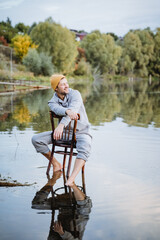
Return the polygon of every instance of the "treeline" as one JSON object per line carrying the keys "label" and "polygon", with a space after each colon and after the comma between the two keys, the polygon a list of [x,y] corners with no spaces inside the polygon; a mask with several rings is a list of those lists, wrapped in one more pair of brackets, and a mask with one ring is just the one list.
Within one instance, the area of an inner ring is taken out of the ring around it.
{"label": "treeline", "polygon": [[[24,65],[26,69],[32,72],[36,75],[50,75],[54,72],[60,72],[64,74],[89,75],[96,71],[103,75],[110,74],[116,74],[134,76],[145,77],[150,75],[160,77],[160,28],[157,28],[155,32],[151,31],[150,28],[143,29],[131,30],[122,38],[118,37],[113,33],[108,33],[104,34],[97,30],[87,34],[82,41],[77,41],[74,33],[57,23],[51,18],[37,24],[33,22],[32,26],[27,26],[22,23],[19,23],[13,27],[9,17],[6,22],[0,22],[0,44],[13,47],[18,62]],[[3,59],[2,53],[0,58]]]}

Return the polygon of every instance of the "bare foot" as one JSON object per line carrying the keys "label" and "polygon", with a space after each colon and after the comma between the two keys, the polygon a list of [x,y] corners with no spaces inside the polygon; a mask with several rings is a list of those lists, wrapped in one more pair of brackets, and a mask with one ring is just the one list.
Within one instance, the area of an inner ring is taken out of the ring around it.
{"label": "bare foot", "polygon": [[56,160],[54,160],[52,164],[53,164],[53,172],[60,171],[63,169],[63,168],[61,164],[62,163],[60,163]]}
{"label": "bare foot", "polygon": [[74,179],[70,177],[67,181],[65,185],[71,187],[75,186],[74,185]]}

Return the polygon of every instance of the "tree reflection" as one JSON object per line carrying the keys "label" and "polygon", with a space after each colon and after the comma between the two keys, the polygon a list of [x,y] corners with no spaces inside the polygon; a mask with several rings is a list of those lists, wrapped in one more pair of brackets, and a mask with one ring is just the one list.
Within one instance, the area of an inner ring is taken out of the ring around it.
{"label": "tree reflection", "polygon": [[137,82],[133,84],[127,83],[129,84],[103,84],[97,88],[92,88],[86,102],[86,108],[89,119],[92,125],[99,125],[105,122],[109,122],[113,121],[117,116],[123,118],[123,121],[130,125],[141,126],[146,127],[153,122],[155,127],[160,127],[160,86],[159,82],[154,82],[151,86],[146,82]]}
{"label": "tree reflection", "polygon": [[[78,89],[82,94],[89,120],[91,124],[96,126],[104,123],[113,121],[118,117],[122,118],[124,122],[130,125],[147,127],[151,124],[158,128],[160,127],[160,82],[156,81],[149,85],[147,81],[141,81],[120,83],[110,82],[103,82],[99,85],[94,85],[90,86],[87,82],[82,84],[72,84],[72,88]],[[3,111],[1,111],[0,120],[0,131],[12,131],[13,127],[15,126],[22,130],[28,127],[32,127],[33,130],[39,132],[51,130],[49,115],[48,101],[53,95],[53,90],[41,90],[18,96],[15,97],[11,103],[10,97],[6,98],[2,101]]]}

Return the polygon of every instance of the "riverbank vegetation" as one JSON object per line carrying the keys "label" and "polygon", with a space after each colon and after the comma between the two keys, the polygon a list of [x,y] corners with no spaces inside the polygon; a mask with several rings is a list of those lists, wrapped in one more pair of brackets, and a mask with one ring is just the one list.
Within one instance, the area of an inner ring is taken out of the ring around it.
{"label": "riverbank vegetation", "polygon": [[[78,41],[74,32],[54,22],[52,18],[49,18],[43,22],[38,23],[33,23],[32,26],[27,26],[22,23],[18,23],[13,27],[9,18],[5,21],[0,22],[0,79],[14,79],[35,80],[40,78],[46,81],[51,74],[59,72],[70,76],[94,79],[94,76],[100,76],[97,78],[109,79],[126,78],[124,79],[140,77],[144,78],[160,76],[160,27],[153,31],[149,28],[144,29],[130,30],[125,36],[121,37],[116,36],[114,33],[102,33],[97,30],[87,34],[81,41]],[[12,64],[13,71],[11,74],[11,48],[13,49]]]}

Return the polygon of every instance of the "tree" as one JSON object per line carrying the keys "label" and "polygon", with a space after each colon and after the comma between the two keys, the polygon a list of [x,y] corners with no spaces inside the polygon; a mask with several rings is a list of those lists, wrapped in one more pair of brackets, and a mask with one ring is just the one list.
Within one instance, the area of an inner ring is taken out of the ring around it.
{"label": "tree", "polygon": [[33,72],[36,75],[43,74],[41,75],[47,76],[53,74],[53,70],[52,57],[50,57],[44,53],[41,53],[39,54],[36,49],[29,49],[28,53],[23,59],[23,63],[29,71]]}
{"label": "tree", "polygon": [[159,77],[160,75],[160,28],[157,28],[157,31],[154,37],[154,55],[152,60],[150,61],[149,66],[150,74],[154,75]]}
{"label": "tree", "polygon": [[13,27],[12,26],[11,21],[8,17],[6,22],[3,22],[5,21],[0,22],[0,34],[1,38],[2,36],[6,39],[7,43],[11,43],[11,39],[17,34],[17,29],[16,29]]}
{"label": "tree", "polygon": [[122,57],[119,63],[120,68],[120,72],[124,73],[126,74],[131,72],[143,77],[148,75],[148,65],[150,61],[153,57],[154,47],[154,43],[153,38],[149,30],[137,30],[133,31],[134,30],[131,31],[125,35],[123,42],[123,50]]}
{"label": "tree", "polygon": [[28,53],[27,54],[23,59],[23,63],[29,71],[33,72],[35,75],[39,75],[41,71],[41,60],[37,51],[35,50],[37,49],[29,49]]}
{"label": "tree", "polygon": [[150,30],[148,29],[144,29],[146,30],[139,30],[134,32],[138,35],[142,45],[141,50],[141,54],[142,56],[140,60],[139,61],[139,65],[141,69],[139,72],[140,72],[140,75],[148,75],[148,66],[149,62],[153,60],[154,50],[154,41],[153,36]]}
{"label": "tree", "polygon": [[12,45],[14,49],[16,54],[20,60],[21,62],[23,58],[28,52],[29,48],[37,48],[38,46],[39,45],[35,45],[32,41],[30,37],[26,33],[23,37],[23,35],[19,35],[17,34],[12,40]]}
{"label": "tree", "polygon": [[5,40],[4,36],[0,36],[0,44],[5,45],[3,46],[8,46],[6,39]]}
{"label": "tree", "polygon": [[53,22],[49,20],[48,22],[47,19],[44,23],[43,21],[33,28],[30,35],[33,40],[34,41],[39,45],[38,50],[39,52],[43,52],[50,56],[52,56],[52,61],[57,70],[65,74],[73,71],[74,69],[74,65],[75,59],[77,55],[77,49],[75,39],[75,35],[72,33],[66,28],[64,28],[60,25]]}
{"label": "tree", "polygon": [[47,55],[46,54],[42,52],[42,53],[39,54],[39,56],[41,60],[41,74],[45,76],[51,76],[53,73],[54,68],[53,67],[52,61],[52,57]]}
{"label": "tree", "polygon": [[23,24],[25,23],[19,23],[15,25],[15,29],[17,30],[18,34],[27,34],[30,27],[25,25]]}
{"label": "tree", "polygon": [[117,35],[111,32],[108,32],[107,35],[111,35],[114,39],[116,41],[119,39]]}
{"label": "tree", "polygon": [[[127,70],[127,71],[131,69],[131,63],[134,63],[134,66],[136,66],[138,70],[139,66],[138,61],[141,57],[141,49],[142,45],[140,40],[138,36],[134,33],[132,32],[130,32],[126,34],[124,38],[124,46],[122,58],[124,58],[124,56],[128,56],[127,59],[129,63],[130,61],[130,65]],[[132,70],[132,74],[134,71],[134,67]]]}
{"label": "tree", "polygon": [[98,31],[95,31],[90,34],[89,34],[83,39],[81,43],[81,47],[84,48],[87,61],[90,62],[93,67],[96,68],[98,67],[102,74],[103,73],[115,73],[117,69],[117,64],[119,59],[121,55],[121,47],[116,45],[112,36],[104,34],[102,34]]}
{"label": "tree", "polygon": [[35,21],[28,30],[27,34],[28,33],[29,36],[31,32],[34,27],[38,25],[37,24]]}
{"label": "tree", "polygon": [[91,75],[91,66],[88,61],[87,63],[84,58],[80,58],[82,59],[77,63],[77,66],[74,72],[74,74],[79,75]]}

